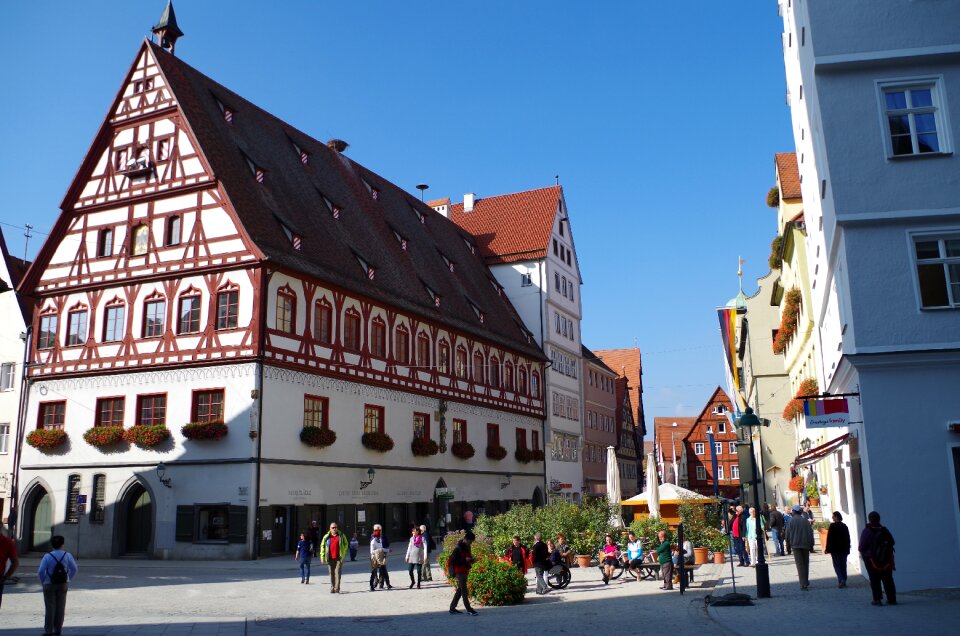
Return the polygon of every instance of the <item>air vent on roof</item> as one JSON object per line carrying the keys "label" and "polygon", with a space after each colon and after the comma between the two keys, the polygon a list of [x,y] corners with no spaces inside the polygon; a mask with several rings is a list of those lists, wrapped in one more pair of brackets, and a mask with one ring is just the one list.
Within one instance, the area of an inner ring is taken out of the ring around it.
{"label": "air vent on roof", "polygon": [[367,261],[360,256],[355,254],[357,260],[369,280],[375,280],[375,268],[368,264]]}
{"label": "air vent on roof", "polygon": [[433,302],[435,307],[440,307],[441,303],[440,297],[430,286],[423,283],[424,287],[431,298]]}
{"label": "air vent on roof", "polygon": [[304,150],[297,144],[291,140],[294,150],[298,157],[300,161],[303,165],[307,165],[309,162],[309,153]]}
{"label": "air vent on roof", "polygon": [[230,107],[226,105],[215,96],[214,97],[218,107],[223,115],[224,119],[228,124],[232,124],[234,115],[234,110]]}
{"label": "air vent on roof", "polygon": [[400,245],[401,249],[405,251],[407,250],[407,239],[403,238],[398,232],[394,231],[392,232]]}
{"label": "air vent on roof", "polygon": [[464,237],[462,237],[465,244],[468,248],[470,250],[471,254],[475,254],[475,245],[468,238]]}
{"label": "air vent on roof", "polygon": [[324,203],[334,219],[337,220],[340,218],[341,208],[333,203],[325,196],[321,193],[320,195]]}
{"label": "air vent on roof", "polygon": [[251,158],[244,154],[244,158],[248,166],[255,178],[258,183],[263,183],[265,179],[265,170],[256,164]]}
{"label": "air vent on roof", "polygon": [[473,311],[480,321],[481,323],[485,323],[485,314],[474,302],[467,298],[467,301]]}
{"label": "air vent on roof", "polygon": [[411,205],[411,209],[413,212],[417,217],[421,224],[425,224],[425,217],[423,213],[415,207]]}
{"label": "air vent on roof", "polygon": [[349,146],[347,142],[343,140],[334,138],[327,141],[327,146],[332,149],[339,153],[343,153]]}
{"label": "air vent on roof", "polygon": [[491,284],[500,296],[504,295],[503,294],[503,289],[501,285],[495,280],[493,279],[489,279]]}
{"label": "air vent on roof", "polygon": [[446,266],[452,274],[455,270],[455,263],[452,261],[445,255],[441,253],[440,255]]}

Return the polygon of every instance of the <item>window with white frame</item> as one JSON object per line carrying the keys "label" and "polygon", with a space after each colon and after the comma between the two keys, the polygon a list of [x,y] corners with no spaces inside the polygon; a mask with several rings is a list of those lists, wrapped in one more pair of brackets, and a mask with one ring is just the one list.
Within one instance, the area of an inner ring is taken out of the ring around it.
{"label": "window with white frame", "polygon": [[914,236],[914,245],[921,304],[921,308],[935,308],[960,307],[960,234],[935,236]]}
{"label": "window with white frame", "polygon": [[696,466],[696,479],[702,481],[706,480],[706,472],[704,466]]}
{"label": "window with white frame", "polygon": [[696,455],[703,455],[705,452],[705,444],[701,442],[696,442],[694,445],[694,450]]}
{"label": "window with white frame", "polygon": [[740,476],[739,475],[739,466],[737,465],[731,465],[731,479],[738,480]]}
{"label": "window with white frame", "polygon": [[722,446],[722,442],[715,442],[714,445],[717,456],[723,453]]}
{"label": "window with white frame", "polygon": [[12,363],[3,363],[0,367],[0,390],[5,391],[10,391],[14,389],[15,381],[15,374],[16,364],[11,362]]}
{"label": "window with white frame", "polygon": [[721,463],[717,467],[717,480],[723,480],[725,479],[724,474],[724,467]]}
{"label": "window with white frame", "polygon": [[728,446],[729,448],[729,453],[732,454],[737,454],[737,443],[735,442],[729,442]]}
{"label": "window with white frame", "polygon": [[10,423],[0,423],[0,454],[5,454],[9,452]]}
{"label": "window with white frame", "polygon": [[938,79],[920,79],[912,81],[882,82],[879,85],[884,113],[888,156],[894,157],[923,155],[950,151],[944,147],[948,140],[945,131],[946,123],[943,119],[943,111],[939,83]]}

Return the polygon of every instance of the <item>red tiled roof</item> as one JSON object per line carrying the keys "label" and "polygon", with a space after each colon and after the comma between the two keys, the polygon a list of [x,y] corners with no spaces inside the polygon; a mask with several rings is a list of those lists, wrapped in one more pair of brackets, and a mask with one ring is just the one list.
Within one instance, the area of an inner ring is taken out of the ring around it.
{"label": "red tiled roof", "polygon": [[450,197],[445,198],[436,199],[425,202],[427,203],[425,204],[431,207],[435,207],[443,205],[450,205]]}
{"label": "red tiled roof", "polygon": [[[654,417],[654,424],[656,444],[662,449],[664,462],[672,462],[673,455],[670,449],[671,437],[678,460],[682,452],[684,439],[694,430],[698,417]],[[655,458],[659,462],[659,457]]]}
{"label": "red tiled roof", "polygon": [[489,264],[541,259],[546,256],[561,194],[561,185],[517,193],[476,199],[472,212],[464,212],[462,202],[450,206],[450,219],[475,237],[480,251]]}
{"label": "red tiled roof", "polygon": [[639,348],[623,348],[625,349],[603,350],[596,350],[594,353],[611,369],[619,375],[627,377],[630,381],[632,389],[639,385],[642,371],[641,368],[641,353]]}
{"label": "red tiled roof", "polygon": [[786,200],[798,199],[802,199],[800,177],[798,166],[796,153],[793,152],[775,154],[775,160],[780,186],[781,197]]}

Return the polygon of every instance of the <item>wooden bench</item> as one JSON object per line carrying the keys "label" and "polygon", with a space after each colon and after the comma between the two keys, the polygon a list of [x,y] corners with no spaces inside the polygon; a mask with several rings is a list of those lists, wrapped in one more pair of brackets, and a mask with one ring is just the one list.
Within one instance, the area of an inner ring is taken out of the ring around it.
{"label": "wooden bench", "polygon": [[[643,579],[649,579],[660,580],[661,567],[659,563],[645,562],[639,566]],[[686,564],[684,567],[684,572],[687,577],[688,583],[694,581],[694,572],[702,566],[698,564]],[[679,573],[679,568],[675,567],[674,571]]]}

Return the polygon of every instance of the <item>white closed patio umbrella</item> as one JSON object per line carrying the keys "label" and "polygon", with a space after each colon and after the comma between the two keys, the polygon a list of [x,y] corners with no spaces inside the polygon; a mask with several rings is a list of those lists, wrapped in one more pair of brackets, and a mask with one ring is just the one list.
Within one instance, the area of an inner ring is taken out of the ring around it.
{"label": "white closed patio umbrella", "polygon": [[607,451],[607,462],[606,485],[608,501],[617,508],[617,512],[611,516],[610,522],[613,527],[618,528],[623,528],[623,521],[619,511],[621,496],[621,489],[619,469],[614,446],[608,446]]}
{"label": "white closed patio umbrella", "polygon": [[649,467],[647,471],[647,481],[646,488],[649,516],[657,518],[660,517],[660,508],[659,485],[655,466],[652,451],[648,456],[647,466]]}

